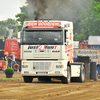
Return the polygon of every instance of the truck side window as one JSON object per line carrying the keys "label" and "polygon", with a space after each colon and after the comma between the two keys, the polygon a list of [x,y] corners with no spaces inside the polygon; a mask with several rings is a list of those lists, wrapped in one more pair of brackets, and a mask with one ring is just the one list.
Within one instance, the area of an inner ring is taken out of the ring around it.
{"label": "truck side window", "polygon": [[64,33],[64,42],[66,42],[66,31],[68,30],[65,30]]}

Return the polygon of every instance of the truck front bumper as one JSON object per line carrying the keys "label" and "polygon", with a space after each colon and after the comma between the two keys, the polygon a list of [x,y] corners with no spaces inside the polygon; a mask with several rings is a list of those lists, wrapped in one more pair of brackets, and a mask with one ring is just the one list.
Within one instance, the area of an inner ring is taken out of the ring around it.
{"label": "truck front bumper", "polygon": [[67,77],[67,62],[64,61],[64,60],[61,60],[57,61],[22,61],[22,65],[21,74],[23,76],[31,76],[35,77],[42,76],[52,76],[50,77],[56,76],[60,76]]}

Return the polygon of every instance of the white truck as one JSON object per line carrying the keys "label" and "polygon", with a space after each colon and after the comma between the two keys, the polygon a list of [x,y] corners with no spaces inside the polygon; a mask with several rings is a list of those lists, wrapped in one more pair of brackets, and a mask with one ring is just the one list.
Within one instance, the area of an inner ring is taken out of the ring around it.
{"label": "white truck", "polygon": [[38,20],[36,21],[25,21],[23,25],[22,31],[22,35],[21,52],[21,57],[22,61],[21,66],[21,75],[23,76],[24,82],[32,82],[33,78],[38,78],[39,81],[50,81],[52,77],[53,78],[58,78],[62,80],[62,83],[67,83],[67,84],[71,82],[71,78],[74,77],[78,77],[79,79],[79,81],[84,82],[85,78],[85,68],[84,63],[73,63],[73,23],[68,21],[64,21],[44,20]]}

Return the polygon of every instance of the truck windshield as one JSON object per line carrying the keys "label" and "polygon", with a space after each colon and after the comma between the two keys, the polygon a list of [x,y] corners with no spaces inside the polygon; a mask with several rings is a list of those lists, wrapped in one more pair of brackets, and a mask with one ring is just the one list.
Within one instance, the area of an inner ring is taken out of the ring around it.
{"label": "truck windshield", "polygon": [[24,44],[36,44],[34,45],[42,44],[42,45],[44,44],[51,45],[49,44],[53,45],[57,44],[58,45],[62,45],[63,43],[63,32],[61,31],[23,31],[23,35],[22,42]]}

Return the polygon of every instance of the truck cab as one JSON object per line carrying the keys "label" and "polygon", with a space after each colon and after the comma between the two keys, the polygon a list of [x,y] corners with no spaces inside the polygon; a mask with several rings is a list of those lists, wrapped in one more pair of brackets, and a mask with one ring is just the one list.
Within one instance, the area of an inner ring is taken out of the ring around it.
{"label": "truck cab", "polygon": [[[71,77],[71,72],[72,68],[71,67],[71,63],[73,63],[73,23],[68,21],[25,21],[23,25],[22,32],[22,36],[21,55],[22,62],[21,69],[21,75],[23,76],[24,80],[24,82],[32,82],[33,78],[38,78],[38,80],[51,80],[51,78],[60,78],[62,81],[62,83],[70,83]],[[78,76],[79,78],[79,75],[76,71],[76,74],[73,70],[72,75],[73,76]],[[80,69],[77,68],[79,67],[73,67],[76,68],[80,73]]]}
{"label": "truck cab", "polygon": [[16,63],[12,66],[15,71],[20,70],[21,70],[21,63],[20,54],[20,50],[19,46],[20,48],[18,41],[18,39],[12,39],[6,38],[4,48],[4,55],[6,51],[7,52],[9,53],[7,54],[14,52],[15,53],[15,57]]}

